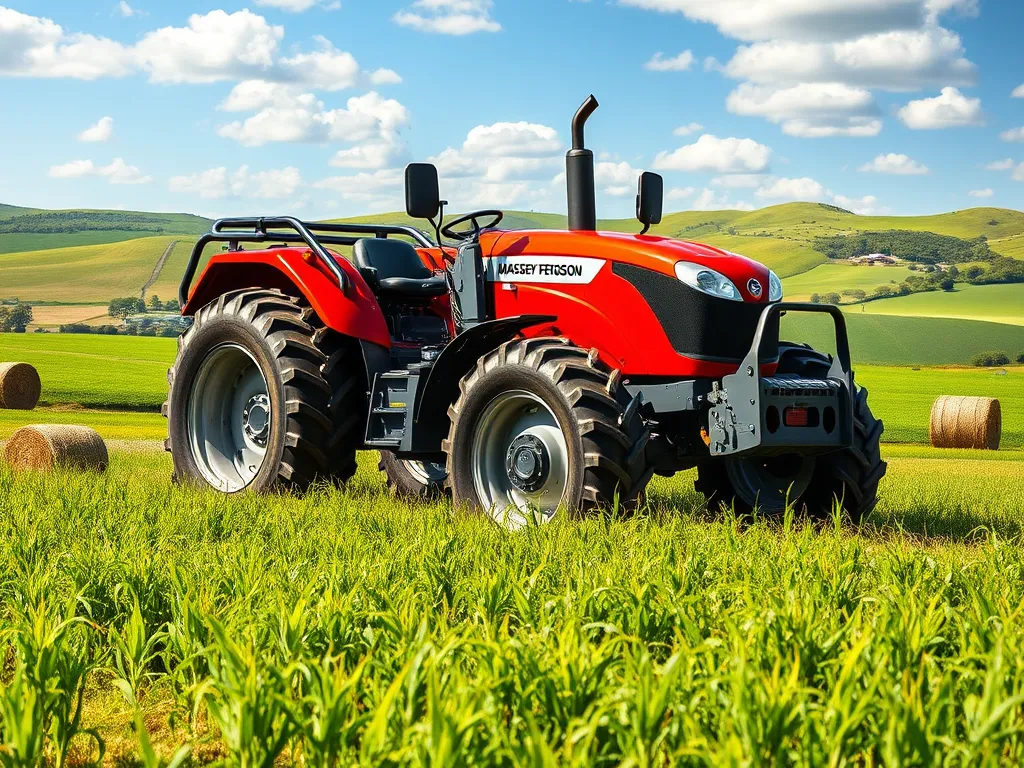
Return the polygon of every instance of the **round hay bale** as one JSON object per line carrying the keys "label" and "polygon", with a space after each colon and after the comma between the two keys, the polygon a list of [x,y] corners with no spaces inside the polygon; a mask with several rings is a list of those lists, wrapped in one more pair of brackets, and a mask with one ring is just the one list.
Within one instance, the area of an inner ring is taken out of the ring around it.
{"label": "round hay bale", "polygon": [[41,383],[40,378],[35,368],[31,364],[15,362],[13,363],[0,363],[0,409],[27,410],[34,409],[39,399],[41,391]]}
{"label": "round hay bale", "polygon": [[983,397],[939,396],[932,407],[929,432],[931,445],[938,448],[966,448],[998,450],[1001,434],[1001,407],[997,399]]}
{"label": "round hay bale", "polygon": [[4,460],[13,470],[38,470],[49,471],[59,466],[80,469],[89,469],[103,472],[108,464],[108,452],[103,439],[91,428],[68,425],[31,425],[17,430],[7,442],[4,451]]}

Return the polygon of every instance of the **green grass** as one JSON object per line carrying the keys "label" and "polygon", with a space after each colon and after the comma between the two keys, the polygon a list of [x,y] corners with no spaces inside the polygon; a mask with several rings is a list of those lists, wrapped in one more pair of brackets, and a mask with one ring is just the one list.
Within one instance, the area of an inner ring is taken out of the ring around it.
{"label": "green grass", "polygon": [[[845,312],[853,358],[856,365],[940,366],[967,365],[976,353],[991,350],[1001,350],[1015,356],[1024,350],[1024,327],[998,323],[967,320],[907,317],[861,313],[861,305],[855,305]],[[834,350],[835,332],[830,318],[804,313],[791,313],[783,319],[782,338],[811,344],[815,348],[830,351]]]}
{"label": "green grass", "polygon": [[875,288],[883,284],[902,283],[908,276],[916,274],[907,268],[899,266],[883,267],[856,266],[845,264],[823,263],[807,271],[784,279],[785,299],[790,300],[807,301],[812,293],[825,293],[859,289],[869,293]]}
{"label": "green grass", "polygon": [[[937,291],[920,293],[868,302],[863,307],[864,313],[873,314],[970,319],[1024,326],[1024,283],[1011,284],[983,285],[958,284],[952,292]],[[852,307],[849,311],[856,313],[861,307]],[[1007,351],[1019,352],[1016,348]]]}
{"label": "green grass", "polygon": [[1020,234],[989,242],[990,249],[1001,255],[1019,259],[1024,257],[1024,234]]}
{"label": "green grass", "polygon": [[[1007,461],[891,458],[878,509],[865,527],[812,527],[799,520],[751,524],[707,513],[686,475],[652,484],[648,508],[633,518],[558,519],[547,527],[510,534],[442,503],[407,505],[388,496],[369,454],[347,491],[325,489],[304,496],[225,496],[171,485],[165,455],[115,452],[105,476],[70,472],[14,476],[0,468],[0,562],[6,575],[0,598],[6,678],[0,701],[9,707],[47,690],[34,721],[48,736],[23,740],[23,761],[37,763],[41,752],[82,765],[97,757],[93,740],[77,729],[95,728],[106,744],[109,764],[135,764],[147,747],[164,763],[184,744],[197,764],[288,765],[634,765],[1019,764],[1024,758],[1024,638],[1021,523],[1024,473]],[[5,718],[4,751],[11,755],[21,731]],[[84,694],[83,719],[77,725],[67,713]]]}
{"label": "green grass", "polygon": [[83,246],[108,244],[139,239],[139,233],[130,231],[88,231],[84,232],[52,234],[24,233],[8,233],[0,234],[0,255],[10,253],[20,253],[25,254],[36,251],[46,251]]}
{"label": "green grass", "polygon": [[42,403],[47,404],[75,404],[95,408],[158,410],[167,394],[166,372],[176,353],[176,339],[85,335],[35,334],[0,334],[0,360],[27,362],[37,367],[43,384]]}

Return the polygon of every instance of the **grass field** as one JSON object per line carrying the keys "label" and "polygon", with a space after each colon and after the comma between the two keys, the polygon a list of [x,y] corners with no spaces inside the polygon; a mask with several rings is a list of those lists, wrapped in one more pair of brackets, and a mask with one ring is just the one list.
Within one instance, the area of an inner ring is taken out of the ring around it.
{"label": "grass field", "polygon": [[[967,365],[977,352],[1000,350],[1015,356],[1024,350],[1024,329],[1018,326],[983,321],[908,317],[861,313],[861,305],[854,305],[845,313],[855,365],[870,364],[876,365],[933,366]],[[825,317],[803,313],[790,313],[782,321],[782,338],[807,343],[818,349],[834,352],[835,332],[831,321]]]}
{"label": "grass field", "polygon": [[[6,577],[0,600],[6,630],[1,639],[8,677],[0,695],[5,714],[34,701],[37,731],[25,733],[5,716],[4,750],[21,764],[95,760],[100,736],[110,765],[157,764],[187,750],[195,764],[278,765],[634,765],[1019,764],[1024,758],[1024,635],[1021,526],[1024,474],[1014,462],[891,457],[879,508],[865,527],[811,527],[799,520],[749,524],[707,513],[686,477],[654,482],[646,510],[631,518],[560,519],[548,526],[510,534],[443,504],[407,506],[387,496],[369,455],[348,491],[322,490],[303,497],[228,497],[171,486],[165,455],[114,453],[108,474],[11,475],[0,468],[0,558]],[[82,718],[71,717],[82,694]]]}
{"label": "grass field", "polygon": [[873,267],[834,263],[823,263],[808,270],[784,279],[785,299],[790,300],[807,301],[812,293],[840,292],[847,290],[861,289],[868,293],[882,284],[902,283],[908,276],[916,274],[904,266]]}
{"label": "grass field", "polygon": [[139,295],[143,285],[149,278],[161,255],[169,244],[182,238],[161,236],[141,238],[118,243],[80,246],[28,252],[0,254],[0,289],[4,297],[17,297],[25,301],[96,302],[104,303],[117,296]]}
{"label": "grass field", "polygon": [[[875,314],[972,319],[1017,325],[1024,325],[1024,283],[993,285],[957,285],[956,290],[949,292],[929,292],[868,302],[862,307],[867,314]],[[859,306],[850,310],[856,312]]]}

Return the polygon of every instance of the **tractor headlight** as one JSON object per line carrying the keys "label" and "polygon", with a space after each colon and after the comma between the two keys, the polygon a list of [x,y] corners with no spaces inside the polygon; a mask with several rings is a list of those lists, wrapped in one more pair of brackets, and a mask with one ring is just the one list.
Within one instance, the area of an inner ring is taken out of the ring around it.
{"label": "tractor headlight", "polygon": [[742,301],[742,297],[734,284],[728,278],[716,271],[704,266],[684,261],[675,263],[675,272],[678,279],[693,288],[707,294],[721,298],[737,301]]}
{"label": "tractor headlight", "polygon": [[783,286],[781,281],[774,271],[769,271],[769,301],[772,302],[780,301],[783,297]]}

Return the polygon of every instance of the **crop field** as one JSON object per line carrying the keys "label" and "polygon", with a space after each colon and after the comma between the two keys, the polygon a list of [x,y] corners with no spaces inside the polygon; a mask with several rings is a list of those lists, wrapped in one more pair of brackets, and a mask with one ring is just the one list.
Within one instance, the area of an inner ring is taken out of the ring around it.
{"label": "crop field", "polygon": [[62,324],[82,322],[99,319],[107,323],[116,323],[107,314],[107,305],[34,305],[33,310],[34,321],[29,327],[30,331],[37,327],[54,328]]}
{"label": "crop field", "polygon": [[899,284],[915,273],[903,266],[858,266],[831,263],[818,265],[808,270],[784,279],[785,299],[805,301],[814,293],[825,293],[859,289],[869,293],[878,286],[892,283]]}
{"label": "crop field", "polygon": [[868,302],[864,306],[864,311],[869,314],[876,314],[973,319],[1024,326],[1024,283],[993,285],[958,285],[952,292],[926,292]]}
{"label": "crop field", "polygon": [[[860,530],[835,521],[813,527],[798,517],[753,522],[707,511],[685,477],[654,482],[646,508],[630,518],[609,514],[509,534],[443,503],[408,506],[386,495],[370,455],[347,491],[322,489],[301,497],[229,497],[169,485],[166,456],[115,452],[108,474],[12,475],[0,468],[0,560],[7,575],[0,595],[8,678],[1,692],[6,753],[20,765],[96,760],[102,743],[107,763],[153,765],[189,754],[194,762],[254,765],[623,765],[1019,763],[1024,757],[1024,638],[1021,526],[1024,480],[1019,461],[946,460],[894,455],[875,516]],[[40,730],[25,730],[11,715],[33,706]]]}

